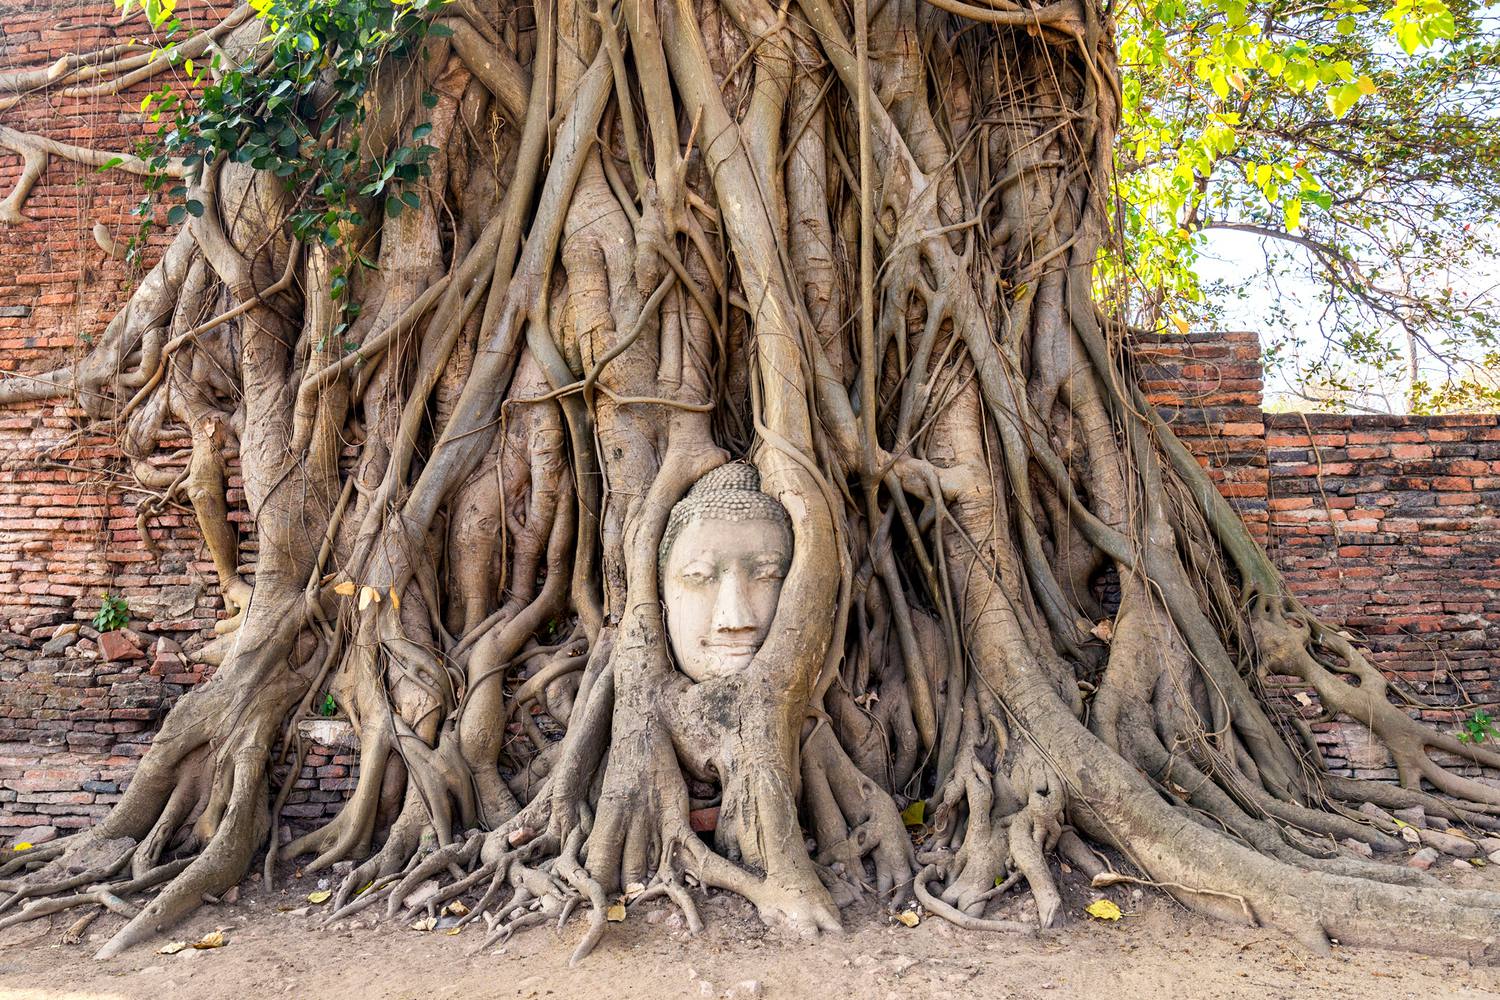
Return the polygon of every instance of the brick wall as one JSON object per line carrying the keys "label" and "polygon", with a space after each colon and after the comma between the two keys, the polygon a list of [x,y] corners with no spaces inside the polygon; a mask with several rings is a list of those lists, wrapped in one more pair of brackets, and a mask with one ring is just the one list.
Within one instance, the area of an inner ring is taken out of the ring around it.
{"label": "brick wall", "polygon": [[1262,411],[1263,372],[1258,335],[1247,332],[1214,333],[1141,337],[1129,345],[1144,392],[1183,443],[1205,464],[1213,481],[1245,521],[1253,536],[1263,543],[1267,540],[1267,463],[1264,439],[1266,414]]}
{"label": "brick wall", "polygon": [[[1500,421],[1493,417],[1433,418],[1307,417],[1262,413],[1258,340],[1252,333],[1149,337],[1131,345],[1146,389],[1282,567],[1294,589],[1312,609],[1369,639],[1374,661],[1432,707],[1421,714],[1449,729],[1475,705],[1496,703],[1500,664]],[[167,708],[206,672],[193,658],[222,612],[206,555],[187,508],[170,503],[144,521],[156,551],[142,539],[138,505],[149,500],[105,435],[90,430],[74,408],[52,403],[0,408],[0,839],[39,839],[93,822],[115,800]],[[133,233],[140,188],[133,177],[95,172],[55,158],[25,207],[31,221],[0,229],[0,371],[39,372],[78,357],[122,302],[139,274],[103,253],[89,233],[98,222],[119,242]],[[109,43],[119,30],[112,1],[12,0],[0,25],[0,69],[38,66]],[[158,81],[148,81],[123,94],[73,98],[39,93],[0,113],[0,125],[121,151],[155,130],[138,106]],[[338,732],[308,731],[310,751],[287,808],[288,819],[306,822],[333,811],[353,781],[351,749]],[[1389,763],[1357,726],[1318,724],[1332,766],[1350,773],[1390,776]],[[103,643],[89,626],[103,592],[126,596],[133,616],[129,634]],[[7,192],[20,171],[19,158],[0,151],[0,192]],[[253,562],[254,538],[239,511],[244,560]],[[207,8],[195,0],[181,5],[189,19]],[[184,461],[164,448],[163,466]],[[157,233],[147,263],[165,242]]]}
{"label": "brick wall", "polygon": [[[1271,552],[1300,599],[1312,610],[1367,641],[1370,659],[1397,685],[1427,706],[1416,713],[1434,725],[1451,731],[1479,705],[1496,714],[1500,680],[1500,415],[1420,417],[1275,414],[1266,418]],[[1332,763],[1359,774],[1394,778],[1394,769],[1384,750],[1353,723],[1332,723],[1320,734]]]}
{"label": "brick wall", "polygon": [[[193,657],[223,613],[212,569],[188,508],[179,499],[139,522],[140,505],[158,498],[141,487],[106,435],[90,430],[78,409],[49,403],[0,407],[0,840],[36,839],[93,822],[114,801],[169,706],[207,672]],[[106,254],[92,236],[96,223],[121,245],[137,232],[140,220],[131,214],[144,193],[137,177],[93,170],[54,156],[23,208],[28,221],[0,228],[0,372],[40,373],[81,357],[144,272]],[[39,67],[145,33],[138,18],[123,26],[112,0],[9,0],[0,23],[0,70]],[[161,75],[114,95],[66,96],[57,87],[0,111],[0,124],[75,144],[125,153],[157,128],[140,109],[141,100],[169,77]],[[352,767],[347,748],[314,745],[286,812],[293,817],[332,809],[324,800],[344,795],[340,778],[327,769]],[[110,659],[89,624],[105,592],[128,599],[132,627]],[[0,196],[9,193],[20,173],[21,157],[0,149]],[[185,0],[178,11],[190,31],[223,6]],[[153,463],[179,470],[186,461],[183,441],[165,445]],[[254,537],[243,510],[236,510],[244,560],[254,561]],[[142,258],[145,267],[155,262],[170,234],[157,227]],[[230,479],[230,503],[241,500],[237,480]],[[153,553],[140,534],[143,525],[157,548]]]}

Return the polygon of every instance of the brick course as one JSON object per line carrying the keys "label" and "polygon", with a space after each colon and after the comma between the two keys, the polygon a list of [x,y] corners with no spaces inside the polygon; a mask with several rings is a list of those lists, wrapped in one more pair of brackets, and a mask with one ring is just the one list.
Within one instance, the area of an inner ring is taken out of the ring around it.
{"label": "brick course", "polygon": [[[1292,589],[1312,610],[1368,640],[1372,661],[1428,707],[1418,714],[1449,730],[1475,707],[1500,701],[1500,418],[1488,416],[1417,418],[1264,414],[1258,340],[1252,333],[1146,337],[1130,345],[1144,388],[1286,573]],[[210,563],[188,508],[173,504],[144,521],[157,553],[142,539],[137,506],[146,497],[117,449],[70,404],[0,407],[0,838],[43,837],[92,823],[115,801],[168,707],[206,674],[192,657],[223,613]],[[130,211],[142,196],[137,178],[95,171],[54,158],[25,207],[29,221],[0,230],[0,371],[39,373],[79,357],[124,301],[139,273],[102,252],[89,233],[98,221],[121,243],[136,229]],[[31,67],[100,47],[140,28],[121,29],[113,3],[16,0],[0,23],[0,67]],[[138,108],[155,79],[118,95],[78,98],[40,93],[3,112],[5,125],[122,152],[156,128]],[[286,809],[287,819],[307,823],[333,812],[353,784],[351,748],[309,739],[310,749]],[[88,623],[105,591],[127,597],[143,659],[106,663]],[[1331,766],[1343,772],[1391,778],[1389,762],[1356,724],[1316,724]],[[242,508],[235,511],[245,567],[253,572],[255,537]],[[19,174],[21,158],[0,151],[0,194],[7,193]],[[180,469],[185,440],[152,461]],[[153,261],[168,237],[158,228],[145,256]],[[67,622],[83,626],[71,641],[53,635]],[[204,6],[186,3],[185,17],[201,16]],[[231,480],[230,505],[241,500],[237,481]]]}

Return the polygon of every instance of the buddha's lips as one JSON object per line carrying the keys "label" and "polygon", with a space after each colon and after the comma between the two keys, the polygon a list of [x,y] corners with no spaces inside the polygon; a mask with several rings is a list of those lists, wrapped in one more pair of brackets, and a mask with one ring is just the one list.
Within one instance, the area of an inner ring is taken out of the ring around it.
{"label": "buddha's lips", "polygon": [[710,652],[724,656],[754,655],[758,650],[761,643],[725,643],[703,642],[701,647]]}

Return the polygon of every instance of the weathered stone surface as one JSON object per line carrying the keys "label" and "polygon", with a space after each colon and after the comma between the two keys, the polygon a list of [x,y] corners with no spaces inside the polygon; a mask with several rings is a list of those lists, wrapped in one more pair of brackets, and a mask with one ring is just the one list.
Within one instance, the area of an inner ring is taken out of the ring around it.
{"label": "weathered stone surface", "polygon": [[119,662],[144,659],[145,654],[132,636],[123,630],[102,633],[98,641],[100,653],[107,662]]}
{"label": "weathered stone surface", "polygon": [[7,834],[10,844],[27,844],[38,845],[57,839],[58,834],[56,827],[51,825],[37,825],[16,830]]}
{"label": "weathered stone surface", "polygon": [[1408,862],[1409,867],[1426,870],[1432,867],[1438,860],[1440,856],[1438,851],[1430,847],[1424,847],[1413,855]]}

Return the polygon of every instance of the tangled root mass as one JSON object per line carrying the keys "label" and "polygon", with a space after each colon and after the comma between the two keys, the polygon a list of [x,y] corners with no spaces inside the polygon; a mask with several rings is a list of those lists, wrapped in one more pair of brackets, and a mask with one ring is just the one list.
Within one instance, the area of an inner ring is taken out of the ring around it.
{"label": "tangled root mass", "polygon": [[[1044,928],[1061,920],[1057,857],[1106,884],[1144,879],[1195,910],[1284,929],[1316,949],[1335,940],[1493,959],[1500,894],[1458,890],[1346,848],[1402,846],[1387,810],[1420,805],[1461,833],[1500,827],[1500,790],[1438,764],[1437,752],[1496,767],[1500,756],[1422,727],[1388,701],[1383,680],[1354,643],[1303,610],[1198,466],[1142,397],[1120,347],[1126,333],[1093,300],[1094,263],[1112,238],[1111,152],[1121,99],[1109,15],[1095,2],[758,0],[462,0],[437,11],[446,30],[377,72],[361,143],[378,153],[421,131],[436,150],[412,211],[371,220],[336,245],[292,240],[285,221],[296,199],[276,177],[224,160],[185,174],[200,205],[83,361],[0,385],[0,400],[70,395],[115,430],[142,483],[192,503],[229,609],[215,675],[176,704],[116,809],[91,831],[10,859],[0,870],[0,925],[87,906],[129,916],[101,957],[140,943],[243,878],[256,859],[301,858],[309,873],[352,862],[333,907],[401,913],[420,885],[424,907],[463,897],[496,942],[541,921],[586,921],[578,958],[598,943],[614,900],[668,897],[699,927],[692,885],[745,896],[768,922],[808,933],[837,928],[841,906],[863,895],[923,908],[975,931],[1025,929],[985,914],[997,897],[1024,882]],[[795,547],[770,636],[746,671],[693,684],[673,666],[661,617],[657,555],[670,510],[699,477],[732,458],[750,458],[790,517]],[[280,806],[302,760],[295,723],[326,690],[358,733],[358,785],[331,823],[284,844]],[[1328,776],[1306,726],[1267,700],[1271,676],[1314,690],[1325,711],[1363,722],[1397,760],[1399,787]],[[253,577],[242,575],[224,485],[236,461],[260,541]],[[241,10],[204,36],[226,59],[255,64],[260,27]],[[48,156],[92,153],[15,134],[28,166],[5,208],[15,216]],[[162,439],[192,440],[188,473],[164,477],[152,460]],[[348,273],[359,317],[340,332],[333,276]],[[901,813],[921,800],[927,825],[915,846]],[[1091,845],[1110,846],[1137,874],[1114,873]],[[690,812],[717,809],[712,837],[694,831]]]}

